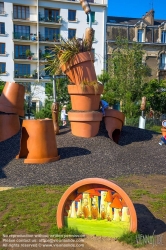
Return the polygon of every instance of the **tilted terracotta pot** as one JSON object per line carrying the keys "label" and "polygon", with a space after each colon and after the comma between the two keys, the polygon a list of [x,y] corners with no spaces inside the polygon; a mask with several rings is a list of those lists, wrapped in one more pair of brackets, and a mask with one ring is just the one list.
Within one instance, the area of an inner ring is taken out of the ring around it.
{"label": "tilted terracotta pot", "polygon": [[83,111],[92,111],[99,110],[100,96],[102,94],[103,90],[103,85],[99,84],[97,89],[96,92],[93,86],[85,86],[83,90],[80,85],[68,85],[68,92],[71,98],[72,110]]}
{"label": "tilted terracotta pot", "polygon": [[10,138],[19,132],[20,128],[20,124],[19,117],[17,114],[0,114],[0,142],[6,140]]}
{"label": "tilted terracotta pot", "polygon": [[58,156],[58,152],[57,147],[53,123],[52,119],[43,119],[39,120],[24,120],[22,126],[22,130],[21,149],[18,157],[16,158],[26,158],[23,163],[44,163],[53,162],[59,160],[60,156]]}
{"label": "tilted terracotta pot", "polygon": [[121,130],[124,123],[125,116],[122,112],[110,108],[105,110],[105,115],[104,120],[106,129],[108,132],[109,137],[115,142],[118,143],[118,142],[120,135]]}
{"label": "tilted terracotta pot", "polygon": [[95,111],[84,111],[86,112],[69,111],[68,114],[68,118],[71,123],[71,130],[72,134],[76,136],[88,138],[96,136],[99,130],[100,122],[102,119],[102,113]]}
{"label": "tilted terracotta pot", "polygon": [[71,82],[77,85],[79,85],[81,82],[86,81],[88,82],[97,81],[96,72],[95,73],[94,62],[94,57],[93,53],[88,51],[89,52],[82,52],[77,54],[73,59],[68,62],[70,63],[63,64],[61,67],[62,71],[68,76]]}
{"label": "tilted terracotta pot", "polygon": [[19,115],[20,116],[24,116],[24,100],[25,88],[24,86],[14,82],[6,82],[5,86],[2,93],[0,97],[0,110],[1,112],[10,113],[15,113]]}
{"label": "tilted terracotta pot", "polygon": [[[64,221],[65,213],[65,206],[67,202],[69,197],[70,197],[75,193],[82,188],[85,190],[87,186],[87,190],[99,187],[105,187],[105,188],[113,190],[121,196],[126,205],[124,206],[128,207],[130,215],[130,226],[129,231],[134,232],[138,231],[137,230],[137,217],[135,209],[133,204],[131,200],[127,194],[126,195],[125,191],[112,181],[109,181],[105,179],[99,178],[87,178],[74,183],[74,184],[69,187],[62,196],[60,200],[58,205],[56,217],[57,223],[58,228],[62,228],[64,225],[65,219]],[[90,225],[89,221],[88,224],[89,225]],[[102,226],[101,229],[102,231]]]}
{"label": "tilted terracotta pot", "polygon": [[166,137],[166,128],[162,127],[161,130],[163,138],[165,135]]}

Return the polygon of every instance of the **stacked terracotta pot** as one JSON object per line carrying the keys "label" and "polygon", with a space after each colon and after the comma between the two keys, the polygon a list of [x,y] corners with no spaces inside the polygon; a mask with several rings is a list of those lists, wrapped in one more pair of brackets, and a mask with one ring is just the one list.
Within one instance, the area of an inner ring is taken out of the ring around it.
{"label": "stacked terracotta pot", "polygon": [[24,114],[24,101],[25,87],[19,84],[12,82],[6,82],[5,86],[2,93],[0,97],[0,142],[8,139],[18,133],[20,129],[20,118],[23,118]]}
{"label": "stacked terracotta pot", "polygon": [[79,85],[84,82],[88,83],[93,82],[97,82],[97,80],[94,65],[94,57],[93,53],[89,52],[83,52],[76,55],[69,65],[65,63],[62,67],[62,71],[68,76],[70,80],[73,84],[68,86],[68,92],[71,98],[72,110],[68,114],[68,118],[71,123],[71,128],[72,134],[76,136],[90,138],[88,137],[93,137],[98,133],[99,129],[100,122],[102,119],[102,115],[99,111],[100,96],[103,91],[103,85],[98,85],[96,92],[94,86]]}

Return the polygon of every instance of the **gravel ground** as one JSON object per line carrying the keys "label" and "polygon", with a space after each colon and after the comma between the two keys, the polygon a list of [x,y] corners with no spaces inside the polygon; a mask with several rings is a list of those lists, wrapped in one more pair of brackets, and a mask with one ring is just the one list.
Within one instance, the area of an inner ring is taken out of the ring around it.
{"label": "gravel ground", "polygon": [[60,127],[60,134],[56,136],[58,151],[60,155],[60,160],[52,163],[42,164],[24,164],[24,159],[15,159],[15,156],[19,153],[20,138],[21,132],[11,138],[0,143],[0,186],[10,186],[14,187],[31,185],[36,184],[72,184],[77,181],[85,178],[96,177],[104,178],[108,179],[113,177],[126,176],[133,174],[137,175],[158,174],[166,175],[165,158],[166,160],[166,146],[161,146],[157,143],[160,141],[161,135],[154,132],[137,128],[126,126],[123,127],[120,139],[119,144],[115,144],[108,136],[103,124],[101,124],[99,133],[96,137],[90,138],[82,138],[71,135],[70,127]]}

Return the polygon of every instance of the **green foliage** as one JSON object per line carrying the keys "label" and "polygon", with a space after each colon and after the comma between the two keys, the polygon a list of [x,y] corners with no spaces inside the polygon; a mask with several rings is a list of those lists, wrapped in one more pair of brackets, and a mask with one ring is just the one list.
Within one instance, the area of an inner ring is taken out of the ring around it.
{"label": "green foliage", "polygon": [[146,245],[144,241],[139,242],[138,240],[141,235],[142,238],[142,235],[137,232],[136,233],[130,232],[126,232],[128,233],[125,233],[120,237],[118,239],[119,242],[124,242],[130,245],[131,245],[135,248],[139,248],[144,246],[145,245]]}
{"label": "green foliage", "polygon": [[2,93],[3,89],[5,85],[5,82],[4,82],[0,80],[0,96]]}
{"label": "green foliage", "polygon": [[161,80],[159,81],[156,79],[154,79],[146,83],[142,86],[142,93],[147,99],[146,106],[147,108],[145,109],[149,110],[150,108],[150,107],[155,111],[156,111],[160,113],[165,113],[166,111],[166,82],[165,80]]}
{"label": "green foliage", "polygon": [[34,115],[35,119],[41,119],[48,118],[52,119],[52,115],[51,110],[52,101],[46,99],[45,101],[45,105],[40,111],[36,112],[34,112]]}
{"label": "green foliage", "polygon": [[122,110],[127,117],[137,116],[139,111],[140,106],[139,100],[141,100],[142,93],[141,90],[141,85],[142,87],[146,78],[150,72],[149,68],[142,63],[142,58],[144,53],[140,44],[137,43],[129,44],[127,40],[122,38],[118,37],[116,43],[116,47],[112,53],[111,57],[108,61],[108,73],[110,77],[105,85],[103,99],[109,102],[110,106],[120,101]]}
{"label": "green foliage", "polygon": [[101,75],[97,76],[98,80],[103,83],[104,86],[110,79],[110,76],[108,72],[104,70],[103,70]]}

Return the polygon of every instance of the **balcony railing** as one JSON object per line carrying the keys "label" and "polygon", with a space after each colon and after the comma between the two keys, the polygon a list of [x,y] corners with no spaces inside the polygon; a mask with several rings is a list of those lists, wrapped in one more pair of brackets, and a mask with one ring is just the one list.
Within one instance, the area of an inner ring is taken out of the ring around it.
{"label": "balcony railing", "polygon": [[51,17],[47,16],[43,16],[39,14],[39,22],[48,22],[57,23],[61,23],[62,21],[62,17],[60,16]]}
{"label": "balcony railing", "polygon": [[14,39],[25,40],[30,40],[30,33],[16,32],[14,34],[13,32],[13,37]]}
{"label": "balcony railing", "polygon": [[33,53],[31,55],[27,56],[26,57],[26,53],[17,54],[17,55],[13,53],[13,59],[18,59],[33,60],[34,61],[35,59],[35,62],[38,58],[37,59],[37,54]]}
{"label": "balcony railing", "polygon": [[54,42],[60,42],[60,35],[59,34],[49,35],[44,35],[40,34],[39,37],[39,41],[43,41]]}
{"label": "balcony railing", "polygon": [[19,78],[23,79],[21,78],[32,79],[37,79],[38,78],[38,74],[33,72],[32,73],[28,72],[24,73],[20,73],[16,71],[14,71],[14,78]]}
{"label": "balcony railing", "polygon": [[12,19],[15,20],[31,21],[33,22],[37,21],[37,17],[36,13],[32,13],[21,15],[21,13],[16,12],[12,12]]}
{"label": "balcony railing", "polygon": [[0,10],[0,15],[5,15],[6,13],[6,11],[2,10]]}

